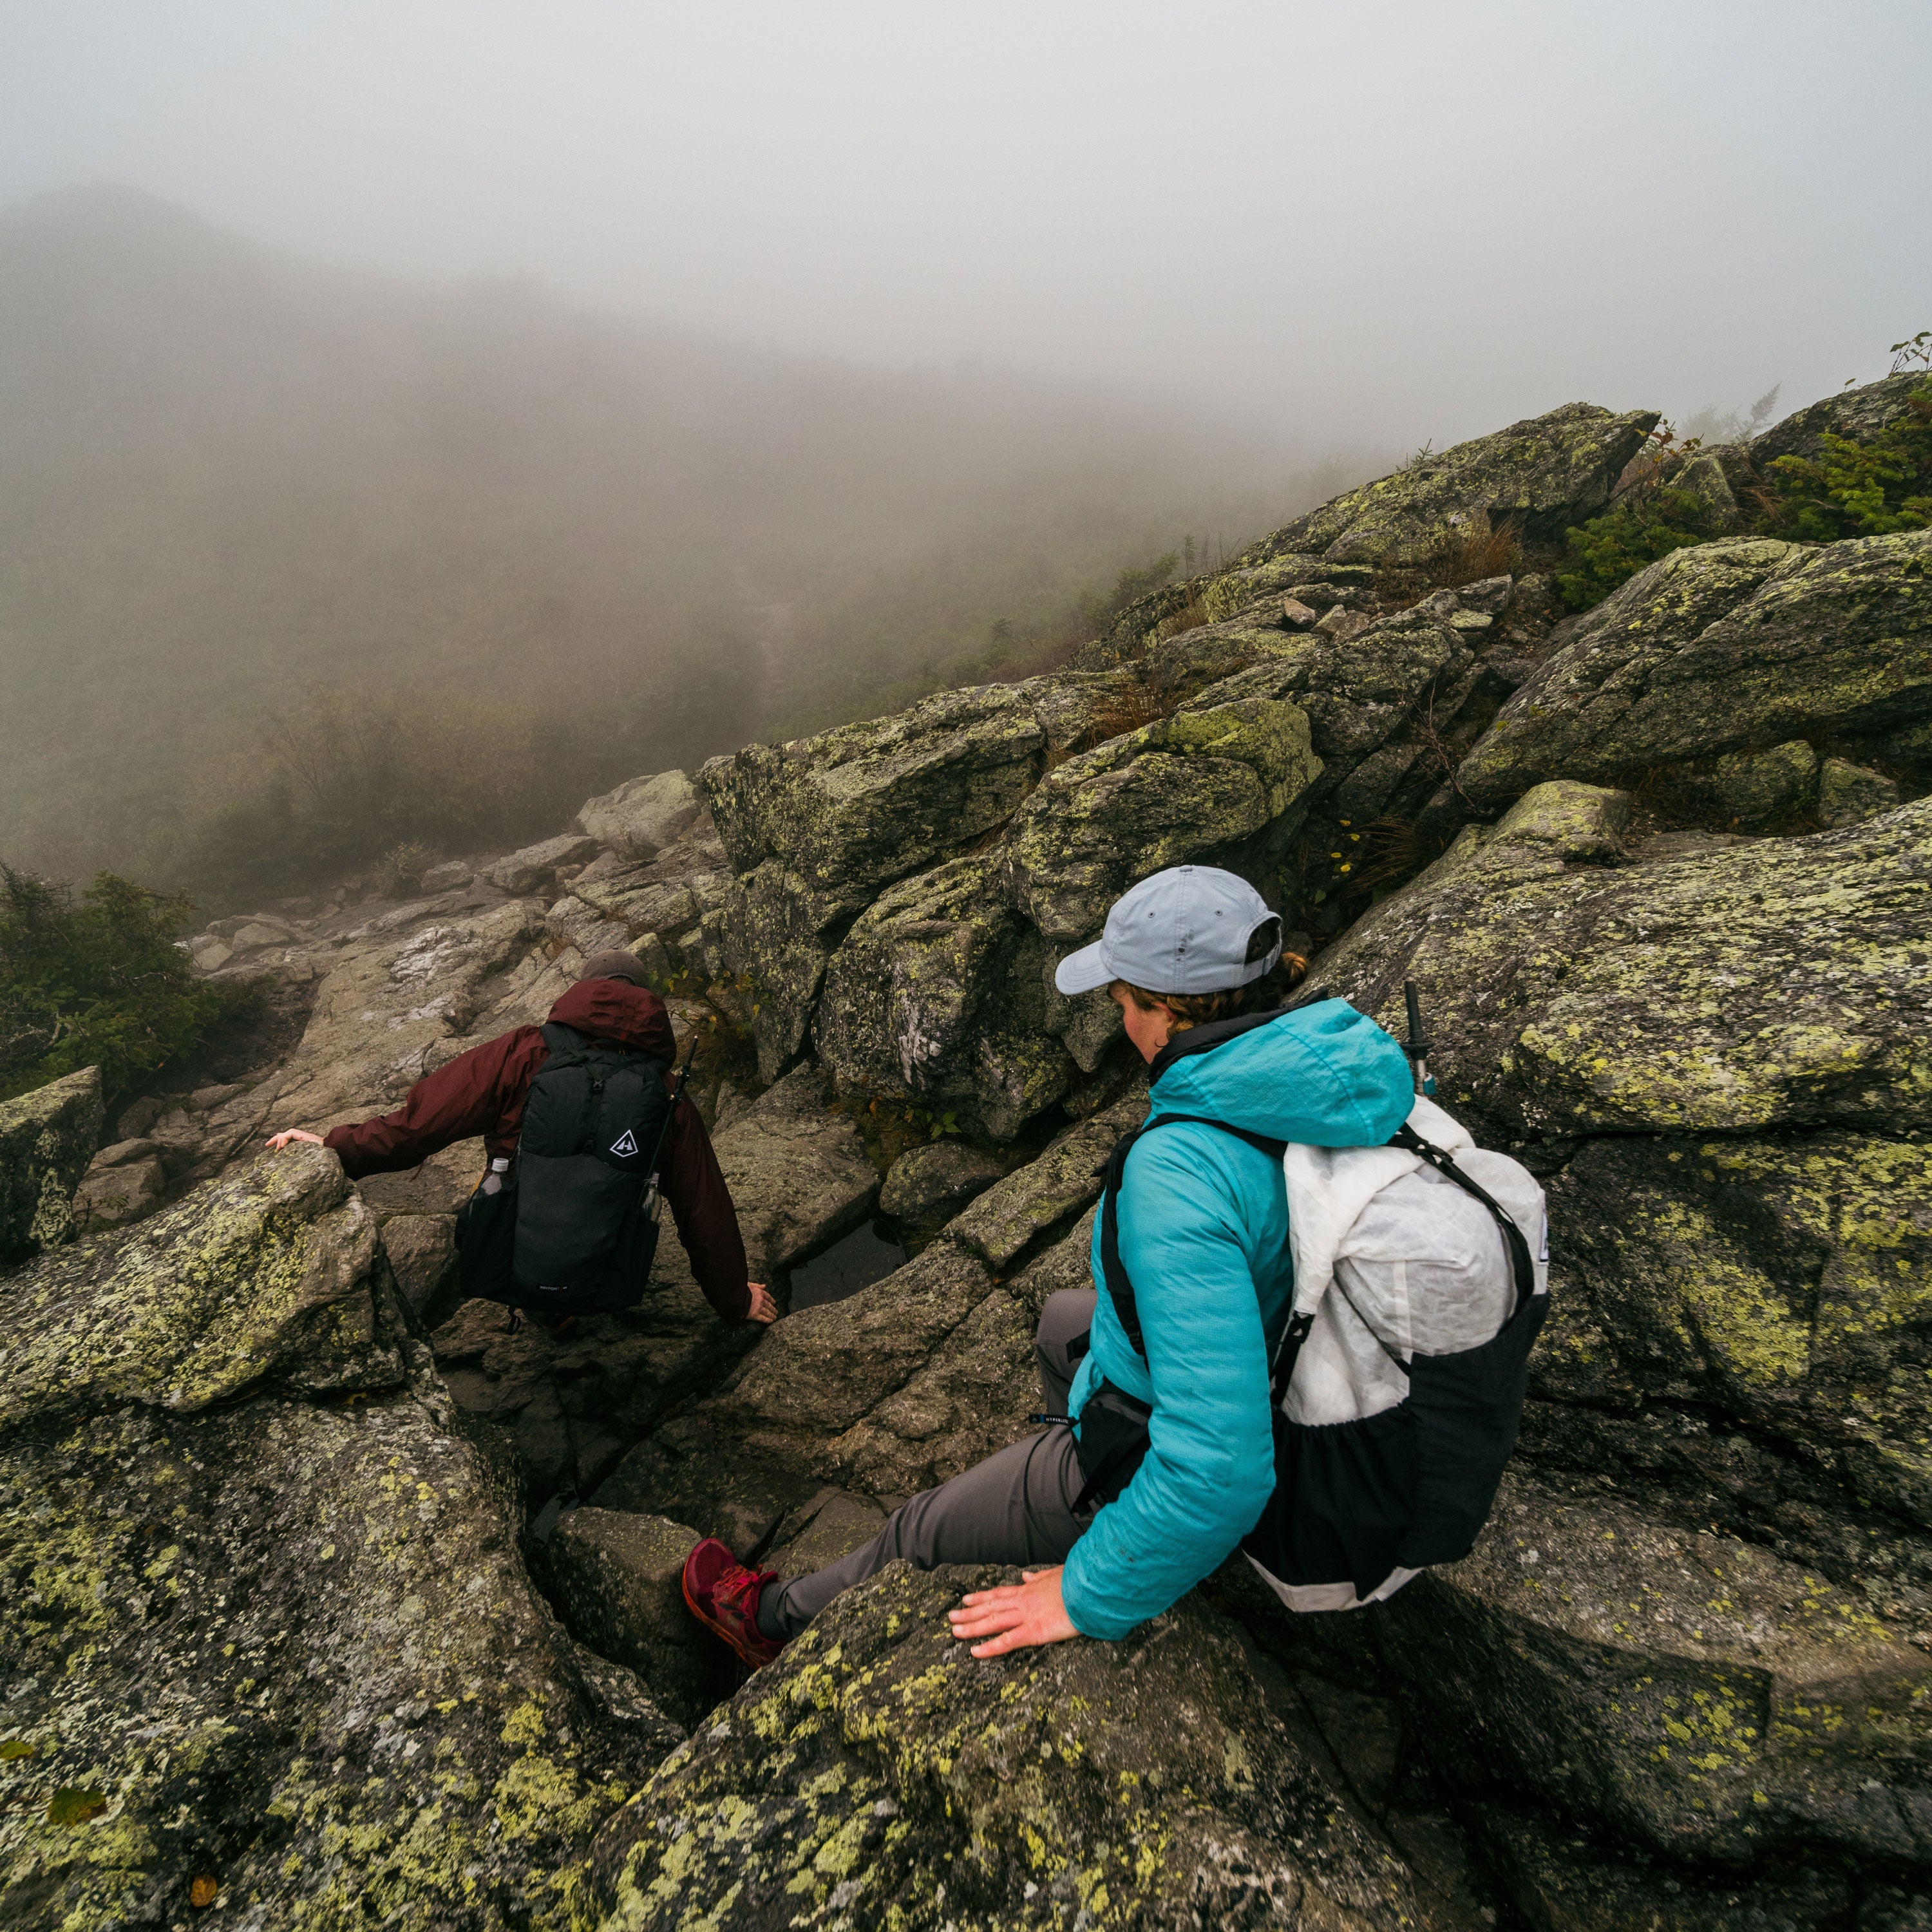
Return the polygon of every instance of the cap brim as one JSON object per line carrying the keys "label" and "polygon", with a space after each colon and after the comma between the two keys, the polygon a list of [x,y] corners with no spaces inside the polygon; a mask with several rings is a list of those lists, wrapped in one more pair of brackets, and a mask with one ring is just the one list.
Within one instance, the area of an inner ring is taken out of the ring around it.
{"label": "cap brim", "polygon": [[1056,987],[1062,994],[1072,997],[1107,986],[1117,976],[1102,960],[1102,941],[1097,941],[1072,953],[1060,962],[1055,970],[1054,980]]}

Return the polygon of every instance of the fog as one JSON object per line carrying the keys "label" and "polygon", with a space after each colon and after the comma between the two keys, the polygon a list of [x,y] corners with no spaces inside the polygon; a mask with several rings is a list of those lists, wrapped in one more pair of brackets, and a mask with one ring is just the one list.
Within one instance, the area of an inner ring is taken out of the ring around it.
{"label": "fog", "polygon": [[[649,4],[67,0],[0,9],[0,856],[75,871],[106,862],[188,879],[254,878],[237,852],[287,833],[308,746],[428,730],[425,693],[448,710],[439,730],[532,773],[509,819],[428,821],[398,792],[368,838],[545,829],[591,785],[770,732],[814,728],[905,696],[1070,637],[1120,572],[1191,539],[1232,547],[1359,476],[1571,400],[1723,416],[1781,383],[1784,408],[1883,371],[1887,344],[1932,322],[1922,186],[1932,10],[1916,4],[1320,8],[1294,4]],[[194,842],[226,812],[218,864]],[[314,863],[360,849],[331,832]],[[509,742],[538,712],[548,738]]]}
{"label": "fog", "polygon": [[1880,370],[1884,345],[1926,322],[1932,271],[1924,222],[1924,85],[1932,67],[1932,13],[1920,4],[1676,4],[1324,6],[1278,0],[950,5],[718,0],[704,6],[490,0],[65,1],[8,7],[0,90],[0,200],[98,178],[146,187],[249,233],[318,254],[435,274],[533,272],[562,292],[758,343],[893,364],[982,358],[1022,370],[1147,386],[1235,406],[1328,443],[1371,433],[1441,442],[1579,396],[1686,410],[1768,386],[1810,395]]}

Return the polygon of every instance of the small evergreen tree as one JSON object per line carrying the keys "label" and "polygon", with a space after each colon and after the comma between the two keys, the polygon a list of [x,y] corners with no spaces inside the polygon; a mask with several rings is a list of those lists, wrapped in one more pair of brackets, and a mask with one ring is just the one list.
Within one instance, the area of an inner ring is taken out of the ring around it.
{"label": "small evergreen tree", "polygon": [[111,1096],[198,1042],[234,1004],[234,995],[196,980],[186,953],[175,943],[192,909],[184,898],[166,896],[104,872],[76,899],[64,886],[0,864],[0,1099],[13,1096],[97,1064]]}
{"label": "small evergreen tree", "polygon": [[1869,442],[1862,443],[1828,431],[1822,434],[1823,452],[1817,458],[1783,456],[1770,464],[1778,502],[1774,519],[1783,532],[1798,539],[1826,542],[1932,526],[1932,380],[1910,394],[1904,412]]}

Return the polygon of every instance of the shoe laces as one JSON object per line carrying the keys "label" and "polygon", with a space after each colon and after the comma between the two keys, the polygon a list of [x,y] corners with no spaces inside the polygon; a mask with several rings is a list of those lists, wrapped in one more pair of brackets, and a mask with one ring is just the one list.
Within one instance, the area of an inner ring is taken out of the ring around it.
{"label": "shoe laces", "polygon": [[734,1564],[722,1574],[711,1592],[714,1604],[728,1606],[743,1616],[751,1615],[763,1584],[775,1578],[776,1572],[754,1571],[742,1564]]}

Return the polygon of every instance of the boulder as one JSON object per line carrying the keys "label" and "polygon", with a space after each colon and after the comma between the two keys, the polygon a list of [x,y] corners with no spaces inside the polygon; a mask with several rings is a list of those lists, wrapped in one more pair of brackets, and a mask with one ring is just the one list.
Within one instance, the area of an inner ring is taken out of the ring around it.
{"label": "boulder", "polygon": [[1483,1834],[1504,1886],[1527,1923],[1540,1932],[1821,1932],[1821,1928],[1856,1926],[1858,1932],[1889,1932],[1895,1921],[1873,1916],[1869,1905],[1854,1918],[1854,1886],[1845,1872],[1772,1865],[1745,1875],[1696,1870],[1623,1858],[1534,1813],[1492,1802],[1482,1808]]}
{"label": "boulder", "polygon": [[1297,829],[1287,814],[1323,771],[1322,761],[1310,748],[1308,716],[1295,704],[1268,698],[1246,698],[1190,707],[1071,758],[1048,776],[1019,812],[1009,838],[1013,894],[1018,908],[1048,939],[1075,942],[1097,932],[1109,904],[1130,884],[1158,869],[1234,846],[1265,828],[1285,840]]}
{"label": "boulder", "polygon": [[104,1112],[100,1070],[92,1066],[0,1102],[0,1267],[10,1266],[70,1238],[74,1228],[70,1199],[100,1142]]}
{"label": "boulder", "polygon": [[1822,437],[1828,433],[1858,442],[1868,442],[1906,412],[1907,398],[1926,381],[1924,371],[1896,374],[1856,388],[1844,390],[1799,410],[1767,430],[1746,446],[1751,461],[1762,472],[1780,456],[1796,455],[1814,460],[1827,452]]}
{"label": "boulder", "polygon": [[458,1270],[453,1214],[394,1214],[381,1222],[382,1240],[397,1288],[420,1323],[426,1328],[436,1328],[453,1312],[458,1288]]}
{"label": "boulder", "polygon": [[688,777],[682,771],[674,770],[629,780],[609,793],[587,800],[578,813],[576,824],[585,834],[625,856],[648,860],[662,850],[675,844],[693,829],[703,810],[703,804]]}
{"label": "boulder", "polygon": [[1922,1866],[1932,1861],[1932,1784],[1924,1778],[1932,1660],[1852,1594],[1750,1543],[1657,1524],[1609,1498],[1578,1498],[1518,1477],[1509,1479],[1474,1555],[1419,1580],[1390,1600],[1380,1620],[1382,1648],[1408,1692],[1438,1723],[1436,1750],[1462,1774],[1606,1826],[1624,1842],[1687,1861],[1714,1861],[1740,1870],[1778,1852],[1839,1853]]}
{"label": "boulder", "polygon": [[1895,1130],[1932,1122],[1932,1076],[1918,1046],[1932,1018],[1932,980],[1923,970],[1932,917],[1932,801],[1921,801],[1860,826],[1795,839],[1763,839],[1673,862],[1618,868],[1621,795],[1554,782],[1530,791],[1495,828],[1470,827],[1420,878],[1378,905],[1320,961],[1318,975],[1359,1006],[1400,1028],[1405,977],[1420,987],[1444,1104],[1466,1109],[1504,1137],[1634,1130],[1690,1133],[1881,1123]]}
{"label": "boulder", "polygon": [[1742,532],[1748,520],[1738,503],[1733,479],[1748,473],[1748,459],[1737,446],[1727,446],[1700,450],[1667,478],[1670,487],[1696,497],[1704,507],[1706,530],[1714,536],[1730,536]]}
{"label": "boulder", "polygon": [[1514,519],[1526,539],[1552,542],[1604,506],[1619,475],[1660,418],[1655,412],[1612,412],[1588,404],[1574,404],[1426,457],[1386,478],[1357,488],[1297,519],[1241,554],[1232,567],[1250,569],[1282,556],[1312,553],[1331,560],[1395,565],[1424,562],[1446,550],[1473,518],[1483,514],[1496,525]]}
{"label": "boulder", "polygon": [[560,1516],[544,1551],[544,1569],[550,1591],[572,1633],[592,1650],[637,1672],[655,1703],[682,1724],[694,1724],[728,1689],[724,1652],[688,1612],[682,1594],[682,1563],[699,1539],[698,1533],[662,1517],[591,1508],[568,1509]]}
{"label": "boulder", "polygon": [[[1715,760],[1706,772],[1686,783],[1685,791],[1728,824],[1759,825],[1798,812],[1812,803],[1818,793],[1820,761],[1811,745],[1800,738],[1761,751],[1727,754]],[[1898,802],[1895,787],[1891,802]]]}
{"label": "boulder", "polygon": [[734,870],[742,874],[774,860],[820,903],[826,919],[857,910],[891,881],[928,866],[1004,824],[1039,780],[1049,740],[1028,686],[992,686],[940,694],[903,712],[776,748],[757,744],[707,764],[699,776]]}
{"label": "boulder", "polygon": [[0,1654],[8,1685],[9,1813],[0,1843],[0,1917],[20,1928],[187,1924],[215,1897],[210,1922],[343,1925],[370,1912],[403,1925],[556,1923],[590,1836],[658,1756],[635,1729],[609,1720],[520,1564],[508,1468],[470,1439],[386,1298],[370,1222],[329,1154],[291,1149],[237,1180],[207,1184],[135,1232],[47,1253],[10,1282],[0,1428],[0,1566],[11,1580]]}
{"label": "boulder", "polygon": [[1825,734],[1878,739],[1932,716],[1932,532],[1912,531],[1808,548],[1762,538],[1702,544],[1677,551],[1641,572],[1572,627],[1560,627],[1558,647],[1513,695],[1456,775],[1460,791],[1478,809],[1504,804],[1545,777],[1606,782],[1658,766],[1708,759],[1727,751]]}
{"label": "boulder", "polygon": [[1009,902],[1007,868],[998,855],[957,859],[888,889],[856,921],[828,964],[814,1031],[814,1046],[844,1093],[903,1092],[938,1114],[957,1114],[963,1126],[1004,1140],[1066,1090],[1076,1070],[1064,1048],[1046,1032],[1048,949]]}
{"label": "boulder", "polygon": [[[1622,1136],[1588,1142],[1549,1185],[1552,1223],[1562,1229],[1560,1299],[1532,1376],[1537,1394],[1575,1412],[1540,1416],[1530,1430],[1539,1460],[1688,1490],[1708,1522],[1714,1514],[1802,1546],[1808,1532],[1832,1530],[1809,1521],[1810,1508],[1832,1492],[1887,1513],[1900,1538],[1877,1570],[1868,1548],[1856,1556],[1875,1592],[1889,1597],[1904,1582],[1882,1583],[1882,1569],[1902,1561],[1904,1577],[1930,1568],[1907,1530],[1932,1531],[1932,1402],[1918,1364],[1918,1339],[1932,1316],[1932,1147],[1906,1136],[1830,1131],[1786,1142],[1748,1136],[1703,1140]],[[1663,1440],[1646,1433],[1650,1422],[1688,1409],[1702,1421],[1674,1423]]]}
{"label": "boulder", "polygon": [[490,866],[485,874],[489,882],[503,892],[516,896],[539,891],[555,880],[559,868],[586,860],[598,854],[600,841],[586,834],[565,834],[514,851]]}
{"label": "boulder", "polygon": [[1838,758],[1827,758],[1820,768],[1817,791],[1817,814],[1821,824],[1834,827],[1856,824],[1893,809],[1900,802],[1900,788],[1897,781],[1882,773]]}
{"label": "boulder", "polygon": [[472,868],[465,861],[454,860],[440,862],[424,870],[417,881],[424,894],[434,896],[456,891],[470,884],[476,875]]}
{"label": "boulder", "polygon": [[779,1526],[760,1563],[785,1577],[808,1574],[838,1560],[872,1540],[884,1523],[887,1512],[875,1498],[829,1487],[820,1490],[788,1516]]}
{"label": "boulder", "polygon": [[100,1156],[83,1177],[74,1198],[72,1212],[76,1228],[81,1232],[93,1232],[121,1226],[142,1218],[160,1204],[166,1190],[166,1170],[152,1142],[122,1143],[152,1150],[143,1156],[109,1162]]}
{"label": "boulder", "polygon": [[895,1161],[887,1173],[878,1202],[881,1211],[914,1225],[944,1222],[1004,1175],[1004,1166],[994,1155],[954,1139],[944,1139],[912,1148]]}
{"label": "boulder", "polygon": [[298,1144],[278,1154],[266,1154],[232,1178],[207,1184],[136,1228],[50,1250],[9,1285],[8,1340],[0,1358],[0,1407],[17,1424],[88,1413],[120,1402],[193,1413],[261,1384],[336,1392],[395,1388],[404,1378],[397,1333],[383,1316],[375,1217],[350,1186],[333,1153]]}
{"label": "boulder", "polygon": [[723,1930],[808,1919],[937,1932],[942,1926],[1063,1927],[1075,1920],[1169,1928],[1279,1922],[1388,1930],[1414,1923],[1406,1870],[1349,1814],[1292,1741],[1227,1627],[1187,1606],[1155,1621],[1130,1645],[1071,1642],[979,1663],[952,1640],[944,1616],[961,1592],[1018,1573],[954,1569],[920,1575],[899,1564],[839,1600],[652,1779],[638,1799],[599,1834],[590,1870],[593,1918],[607,1932],[704,1921]]}
{"label": "boulder", "polygon": [[754,1279],[765,1280],[832,1242],[867,1217],[876,1201],[880,1179],[852,1120],[830,1110],[825,1075],[808,1064],[787,1076],[718,1135],[715,1149],[735,1204]]}

